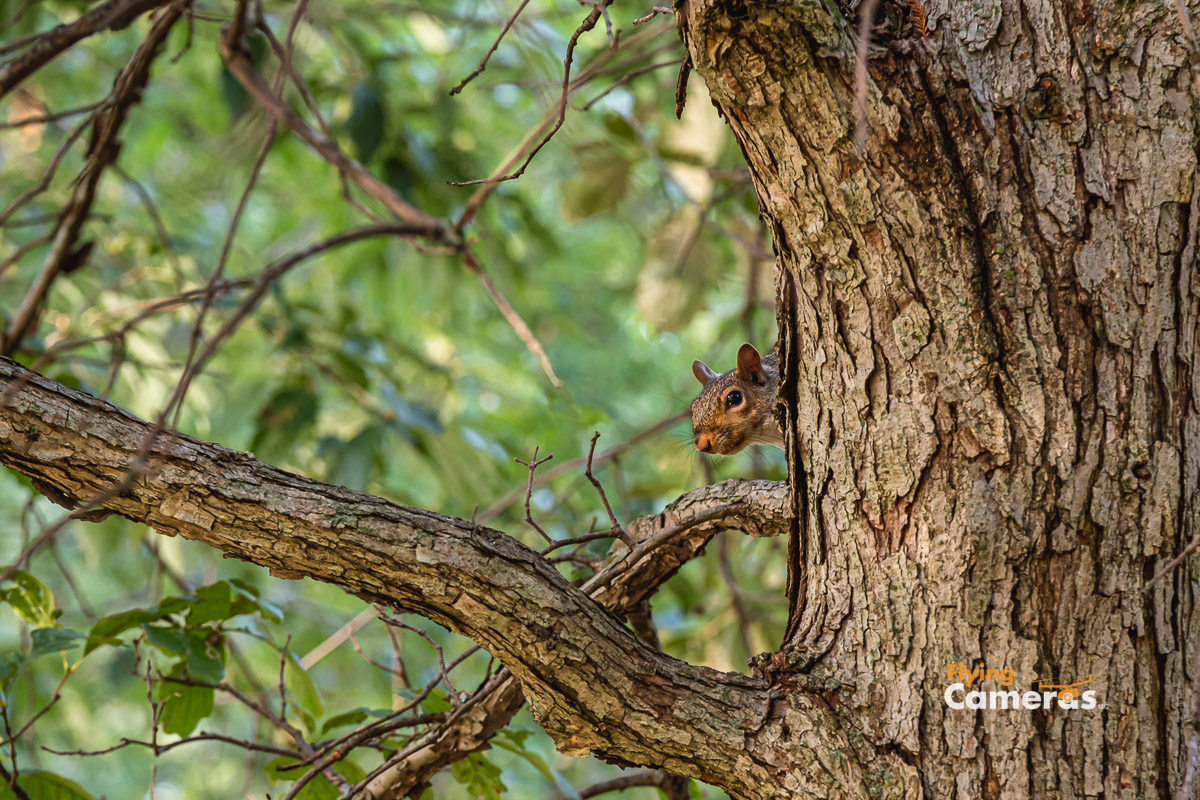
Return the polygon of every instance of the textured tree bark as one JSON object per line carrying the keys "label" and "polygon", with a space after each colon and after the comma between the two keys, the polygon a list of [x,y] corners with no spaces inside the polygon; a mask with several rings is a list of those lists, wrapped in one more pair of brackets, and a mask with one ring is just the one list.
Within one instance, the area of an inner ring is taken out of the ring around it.
{"label": "textured tree bark", "polygon": [[[1148,578],[1199,531],[1194,500],[1199,479],[1196,242],[1197,99],[1179,19],[1169,4],[929,0],[930,39],[894,37],[905,12],[884,9],[871,61],[870,134],[864,161],[855,156],[850,23],[831,4],[682,0],[676,14],[693,63],[740,142],[776,243],[784,384],[781,389],[797,526],[792,557],[792,616],[783,651],[763,668],[827,699],[846,735],[915,766],[926,797],[1174,797],[1182,790],[1197,653],[1196,570],[1189,562],[1145,593]],[[949,662],[1014,669],[1019,691],[1092,675],[1102,708],[1095,711],[953,711],[942,700]]]}

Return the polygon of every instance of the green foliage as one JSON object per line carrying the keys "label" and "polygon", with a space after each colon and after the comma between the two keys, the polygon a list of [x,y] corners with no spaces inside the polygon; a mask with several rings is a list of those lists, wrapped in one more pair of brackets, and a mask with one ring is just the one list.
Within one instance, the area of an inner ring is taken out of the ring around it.
{"label": "green foliage", "polygon": [[[213,712],[215,700],[215,691],[210,687],[164,682],[157,685],[159,691],[156,698],[162,705],[160,724],[165,733],[186,736],[192,733],[199,723]],[[181,679],[183,671],[177,668],[172,670],[172,677]]]}
{"label": "green foliage", "polygon": [[54,596],[50,589],[36,577],[25,571],[16,571],[11,580],[13,585],[0,588],[0,602],[7,603],[22,621],[29,625],[40,626],[53,626],[61,611],[55,608]]}
{"label": "green foliage", "polygon": [[451,774],[456,782],[465,788],[470,796],[484,800],[499,800],[501,794],[508,789],[500,779],[501,770],[493,764],[481,753],[474,753],[451,765]]}
{"label": "green foliage", "polygon": [[[404,240],[376,239],[340,248],[295,269],[276,284],[193,382],[175,424],[185,433],[220,442],[288,470],[453,516],[483,513],[525,483],[525,471],[512,459],[554,453],[548,469],[585,454],[593,430],[601,431],[600,453],[686,407],[694,392],[691,359],[726,368],[744,339],[768,348],[775,339],[768,244],[735,142],[693,77],[683,123],[673,119],[676,65],[623,79],[642,67],[682,55],[672,24],[664,17],[633,29],[644,8],[614,5],[609,13],[623,37],[612,52],[602,26],[579,41],[567,122],[518,180],[502,182],[467,230],[481,263],[542,343],[565,386],[555,389],[461,259],[419,251]],[[441,674],[437,656],[422,638],[372,623],[320,659],[311,654],[364,609],[361,601],[331,587],[277,579],[183,539],[167,539],[116,517],[100,523],[70,523],[0,590],[0,600],[16,612],[0,621],[0,689],[18,727],[61,695],[17,745],[23,788],[33,797],[87,797],[55,775],[74,779],[98,797],[143,795],[153,764],[164,797],[242,797],[247,754],[229,744],[195,741],[155,757],[135,746],[84,759],[40,750],[108,749],[125,737],[147,741],[155,702],[162,741],[208,729],[242,740],[287,740],[209,683],[227,683],[314,739],[330,739],[386,717]],[[267,128],[264,114],[223,66],[215,41],[234,4],[218,2],[172,32],[141,100],[121,131],[120,172],[105,173],[85,233],[97,244],[85,267],[58,278],[20,358],[28,364],[47,344],[75,344],[40,369],[48,375],[150,419],[160,412],[188,355],[198,302],[155,305],[208,282]],[[530,5],[479,77],[455,97],[448,90],[474,69],[514,7],[457,0],[405,5],[351,2],[311,4],[294,37],[293,63],[338,145],[408,200],[434,216],[457,215],[476,188],[447,184],[486,177],[556,108],[565,41],[588,9]],[[233,281],[252,279],[274,259],[369,220],[344,200],[339,175],[294,135],[278,133],[234,240],[224,275]],[[685,491],[721,477],[783,477],[775,452],[712,463],[693,457],[686,422],[596,467],[621,520],[655,512]],[[524,712],[492,745],[438,778],[437,797],[543,797],[612,776],[606,764],[564,758]],[[655,613],[668,653],[725,669],[744,669],[748,651],[713,554],[687,565],[655,598]],[[0,113],[68,109],[101,100],[149,28],[141,17],[125,29],[87,39],[25,81],[26,96],[5,98]],[[89,136],[66,150],[55,179],[0,232],[0,263],[28,244],[27,255],[0,270],[0,309],[14,309],[42,267],[49,246],[37,243],[73,192]],[[730,563],[751,609],[750,649],[770,646],[782,631],[783,544],[738,541],[729,550]],[[0,131],[0,208],[35,185],[81,116]],[[605,512],[578,469],[534,491],[531,511],[555,538],[580,533]],[[1,564],[63,510],[39,499],[27,480],[0,475],[0,511],[9,528]],[[0,1],[7,41],[49,29],[82,13],[85,3]],[[252,767],[255,796],[282,796],[300,772],[265,754]],[[486,523],[534,545],[519,495]],[[214,297],[204,331],[211,336],[234,314],[247,295],[240,291]],[[252,61],[269,81],[280,64],[268,39],[257,32],[246,39]],[[380,754],[360,749],[335,766],[352,783],[379,763]],[[453,673],[457,691],[472,691],[488,674],[483,652]],[[440,686],[420,704],[421,714],[451,713],[459,696]],[[267,2],[266,22],[283,41],[295,5]],[[431,624],[425,628],[451,662],[468,644]],[[292,109],[320,128],[305,99],[293,86],[284,91]],[[333,784],[318,775],[301,796],[337,797]],[[386,742],[397,749],[415,732],[400,728]],[[384,217],[383,209],[354,189],[354,200]],[[757,294],[746,296],[750,270],[757,270]],[[608,544],[598,541],[582,553],[601,556]],[[35,752],[46,772],[25,769]]]}
{"label": "green foliage", "polygon": [[[31,800],[91,800],[93,796],[73,781],[50,772],[39,770],[22,772],[19,779],[19,786]],[[0,780],[0,800],[15,800],[19,796],[4,782]]]}

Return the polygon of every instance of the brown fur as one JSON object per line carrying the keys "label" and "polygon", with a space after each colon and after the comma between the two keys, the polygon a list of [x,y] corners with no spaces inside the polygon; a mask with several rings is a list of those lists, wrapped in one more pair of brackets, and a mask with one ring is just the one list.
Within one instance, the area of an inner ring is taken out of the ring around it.
{"label": "brown fur", "polygon": [[[718,375],[700,361],[693,362],[693,373],[703,387],[691,406],[694,445],[699,451],[722,455],[733,455],[750,444],[769,444],[783,448],[783,438],[773,413],[777,400],[778,376],[778,357],[773,352],[761,358],[755,347],[747,343],[739,349],[736,369]],[[740,393],[740,402],[731,402],[738,397],[733,392]]]}

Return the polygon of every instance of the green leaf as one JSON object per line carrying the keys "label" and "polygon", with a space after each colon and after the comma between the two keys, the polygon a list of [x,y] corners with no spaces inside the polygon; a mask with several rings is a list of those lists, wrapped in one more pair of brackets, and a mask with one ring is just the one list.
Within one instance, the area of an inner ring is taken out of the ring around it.
{"label": "green leaf", "polygon": [[479,753],[475,753],[451,765],[451,773],[456,782],[465,787],[472,796],[484,800],[499,800],[501,793],[508,789],[500,780],[501,770]]}
{"label": "green leaf", "polygon": [[351,785],[356,784],[366,778],[366,772],[356,763],[348,759],[343,759],[333,765],[334,769],[346,779]]}
{"label": "green leaf", "polygon": [[213,584],[199,588],[194,593],[198,601],[190,609],[187,617],[189,625],[194,626],[217,620],[226,620],[231,616],[232,604],[230,585],[223,580]]}
{"label": "green leaf", "polygon": [[170,695],[166,697],[162,708],[161,723],[163,732],[185,736],[190,735],[198,723],[213,712],[215,691],[210,687],[175,684],[159,684],[170,688]]}
{"label": "green leaf", "polygon": [[278,607],[268,602],[262,598],[257,588],[247,582],[240,579],[234,578],[229,582],[236,596],[231,611],[231,616],[256,610],[265,618],[278,623],[283,621],[283,613]]}
{"label": "green leaf", "polygon": [[20,619],[30,625],[40,627],[54,627],[57,616],[54,612],[55,608],[53,594],[42,582],[28,572],[18,571],[10,578],[14,585],[0,589],[0,601],[9,603]]}
{"label": "green leaf", "polygon": [[433,688],[422,703],[423,707],[427,713],[445,713],[450,712],[453,708],[446,693],[439,689]]}
{"label": "green leaf", "polygon": [[322,705],[319,693],[311,677],[296,654],[290,650],[286,652],[287,658],[285,665],[285,677],[289,688],[299,707],[303,709],[314,718],[322,717]]}
{"label": "green leaf", "polygon": [[28,664],[28,661],[18,653],[11,653],[0,665],[0,686],[2,686],[5,694],[9,693],[15,680],[24,670]]}
{"label": "green leaf", "polygon": [[383,428],[373,425],[368,425],[350,441],[337,445],[327,479],[331,483],[360,491],[364,489],[373,469],[380,446],[384,440]]}
{"label": "green leaf", "polygon": [[145,633],[147,641],[162,652],[172,655],[183,656],[189,652],[190,646],[186,632],[182,629],[177,627],[155,626],[142,623],[141,628]]}
{"label": "green leaf", "polygon": [[116,638],[116,635],[151,620],[157,619],[150,611],[141,609],[134,609],[105,617],[97,621],[90,630],[85,647],[85,655],[103,644],[119,644],[120,640]]}
{"label": "green leaf", "polygon": [[606,130],[611,134],[630,143],[636,143],[637,139],[637,133],[629,122],[624,116],[614,113],[606,113],[603,118],[603,123]]}
{"label": "green leaf", "polygon": [[180,597],[169,597],[162,600],[158,605],[148,609],[132,609],[102,618],[95,623],[89,633],[84,655],[86,655],[103,644],[122,644],[117,635],[145,623],[155,621],[189,608],[195,599]]}
{"label": "green leaf", "polygon": [[620,154],[598,158],[590,158],[582,162],[578,175],[563,182],[561,189],[564,216],[571,221],[577,221],[616,208],[627,192],[631,173],[631,164]]}
{"label": "green leaf", "polygon": [[225,670],[224,661],[225,657],[224,638],[220,636],[204,635],[195,631],[188,631],[188,647],[186,658],[188,672],[197,679],[211,683],[218,683],[224,678]]}
{"label": "green leaf", "polygon": [[382,141],[385,127],[385,112],[381,95],[377,87],[371,82],[361,82],[353,88],[351,113],[346,124],[360,161],[365,163],[369,161]]}
{"label": "green leaf", "polygon": [[32,661],[45,655],[62,652],[77,647],[79,639],[85,638],[84,634],[70,629],[62,628],[40,628],[31,632],[31,648],[27,660]]}
{"label": "green leaf", "polygon": [[366,710],[362,709],[355,710],[338,714],[326,720],[321,729],[321,735],[324,736],[334,729],[345,726],[352,725],[356,725],[364,720],[369,716]]}
{"label": "green leaf", "polygon": [[218,683],[224,676],[224,639],[209,629],[197,630],[174,627],[143,624],[142,628],[149,643],[166,653],[183,657],[189,674],[196,679],[209,683]]}
{"label": "green leaf", "polygon": [[[18,784],[31,800],[92,800],[93,796],[76,783],[57,774],[41,770],[22,771],[18,780]],[[14,800],[17,796],[4,781],[0,781],[0,800]]]}

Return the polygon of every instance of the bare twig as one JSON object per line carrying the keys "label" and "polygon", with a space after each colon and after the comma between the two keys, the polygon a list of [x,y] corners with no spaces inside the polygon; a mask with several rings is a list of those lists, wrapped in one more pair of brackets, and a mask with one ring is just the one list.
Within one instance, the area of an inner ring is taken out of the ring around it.
{"label": "bare twig", "polygon": [[586,800],[604,794],[642,786],[661,787],[668,774],[661,770],[648,770],[626,774],[582,789],[579,793],[580,800]]}
{"label": "bare twig", "polygon": [[612,509],[605,492],[600,482],[592,473],[592,466],[595,447],[600,435],[599,431],[595,431],[591,440],[586,464],[585,475],[597,490],[611,524],[611,534],[618,538],[628,546],[633,547],[633,541],[619,523]]}
{"label": "bare twig", "polygon": [[[594,463],[603,463],[613,460],[628,450],[688,417],[687,411],[669,415],[636,434],[627,441],[612,447],[595,457]],[[513,503],[519,500],[524,494],[524,489],[515,489],[502,497],[478,514],[476,520],[480,524],[485,524],[498,516]],[[587,464],[588,456],[583,456],[560,464],[556,467],[543,472],[534,483],[534,488],[538,488],[566,474],[575,473],[579,467]]]}
{"label": "bare twig", "polygon": [[682,64],[682,59],[677,58],[667,61],[660,62],[634,70],[621,77],[610,86],[597,95],[585,104],[580,110],[585,112],[589,110],[600,100],[619,87],[624,85],[634,78],[652,71],[660,69],[664,67],[678,65]]}
{"label": "bare twig", "polygon": [[586,5],[600,10],[606,26],[606,34],[609,41],[609,49],[615,51],[618,45],[619,31],[615,34],[614,33],[612,22],[607,7],[608,3],[603,3],[602,0],[577,0],[582,5]]}
{"label": "bare twig", "polygon": [[674,10],[672,8],[660,6],[652,6],[650,13],[647,14],[634,20],[632,24],[636,26],[644,23],[654,18],[660,14],[674,14]]}
{"label": "bare twig", "polygon": [[[231,253],[238,226],[276,135],[278,123],[272,120],[269,124],[239,200],[230,219],[216,266],[206,287],[209,291],[205,293],[190,334],[188,348],[180,381],[182,385],[182,393],[186,393],[192,376],[191,367],[200,340],[203,334],[203,324],[214,297],[211,288],[222,279]],[[176,426],[178,423],[178,415],[182,407],[182,401],[176,404]]]}
{"label": "bare twig", "polygon": [[1148,592],[1153,586],[1176,568],[1190,555],[1200,548],[1200,532],[1198,532],[1184,549],[1174,558],[1163,567],[1148,581],[1143,589],[1144,592]]}
{"label": "bare twig", "polygon": [[581,588],[586,594],[593,595],[621,574],[629,571],[657,548],[659,544],[676,536],[680,533],[697,525],[745,512],[745,503],[737,502],[715,507],[697,514],[674,525],[664,528],[651,537],[638,543],[608,569],[585,582]]}
{"label": "bare twig", "polygon": [[268,753],[295,758],[299,758],[302,754],[295,750],[260,744],[223,735],[201,732],[167,744],[161,744],[122,737],[118,744],[107,748],[96,750],[83,750],[61,751],[46,747],[41,748],[46,752],[62,756],[93,756],[104,755],[131,746],[141,746],[152,750],[155,755],[160,755],[182,745],[202,741],[216,741],[235,745],[245,750]]}
{"label": "bare twig", "polygon": [[0,263],[0,279],[11,266],[19,261],[24,255],[33,250],[48,243],[53,237],[53,232],[51,232],[33,239],[17,248],[7,259]]}
{"label": "bare twig", "polygon": [[528,4],[530,0],[522,0],[518,7],[506,21],[502,29],[481,61],[474,71],[448,92],[453,96],[461,92],[465,87],[469,83],[486,69],[487,63],[498,48],[502,40]]}
{"label": "bare twig", "polygon": [[101,101],[80,107],[60,112],[24,117],[14,122],[0,123],[0,129],[8,129],[19,128],[31,125],[48,123],[85,113],[93,111],[105,101]]}
{"label": "bare twig", "polygon": [[240,42],[230,40],[228,36],[222,36],[220,47],[222,57],[231,73],[269,116],[293,132],[329,163],[345,173],[366,192],[378,200],[400,219],[416,229],[413,235],[423,235],[436,240],[458,242],[459,237],[438,220],[406,202],[392,189],[366,170],[361,164],[344,153],[332,140],[308,126],[266,82],[254,68],[246,52],[241,49]]}
{"label": "bare twig", "polygon": [[530,151],[519,167],[511,173],[495,175],[485,179],[461,182],[449,182],[454,186],[481,185],[480,189],[469,199],[455,227],[459,232],[474,215],[483,201],[494,189],[498,183],[519,178],[525,171],[536,155],[554,136],[564,123],[567,110],[571,84],[571,66],[576,45],[583,34],[593,29],[612,0],[599,0],[592,11],[577,28],[569,39],[563,62],[563,74],[559,98],[556,105],[556,114],[551,128]]}
{"label": "bare twig", "polygon": [[17,776],[6,769],[2,763],[0,763],[0,778],[9,788],[19,800],[31,800],[30,796],[17,782]]}
{"label": "bare twig", "polygon": [[[0,226],[3,226],[10,216],[39,194],[45,190],[54,176],[62,160],[70,148],[83,132],[88,127],[95,121],[97,115],[106,107],[106,103],[95,109],[70,132],[49,163],[41,178],[37,184],[17,198],[0,212]],[[60,217],[54,214],[56,226]]]}
{"label": "bare twig", "polygon": [[677,119],[681,119],[686,103],[688,82],[693,66],[693,62],[690,52],[688,52],[682,65],[676,82],[675,103],[675,115]]}
{"label": "bare twig", "polygon": [[348,639],[353,639],[354,633],[362,628],[378,616],[378,612],[372,607],[367,607],[317,646],[300,660],[305,670],[309,670]]}
{"label": "bare twig", "polygon": [[535,359],[555,387],[563,387],[563,381],[557,376],[545,350],[532,331],[483,269],[470,249],[463,248],[464,263],[468,271],[476,276],[495,305]]}
{"label": "bare twig", "polygon": [[531,461],[527,462],[514,458],[516,463],[526,466],[528,470],[528,480],[525,495],[525,520],[549,543],[553,544],[554,540],[533,520],[530,507],[531,495],[533,490],[534,474],[538,466],[551,460],[554,456],[552,454],[541,460],[537,459],[539,447],[536,447]]}

